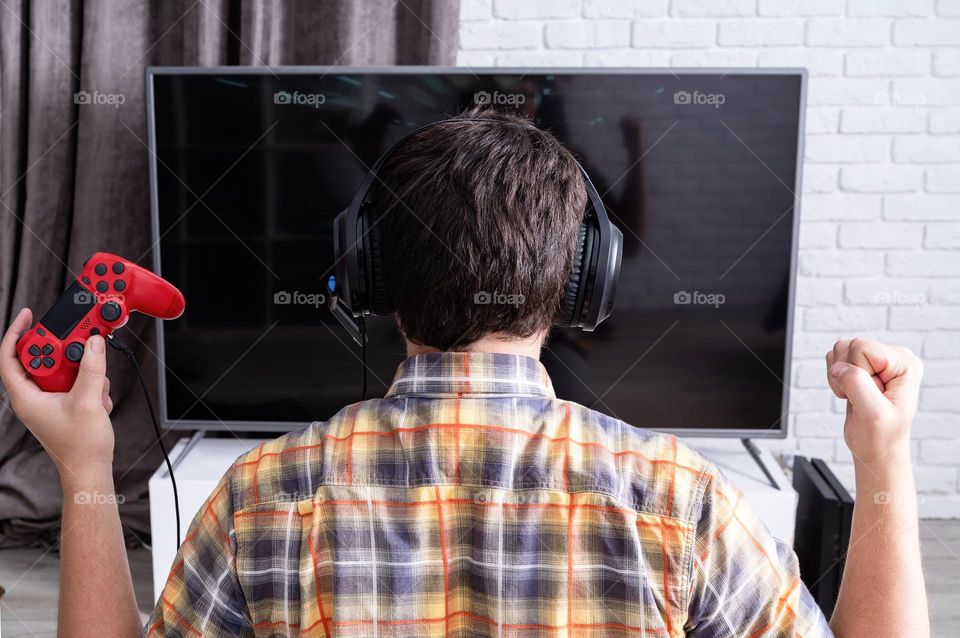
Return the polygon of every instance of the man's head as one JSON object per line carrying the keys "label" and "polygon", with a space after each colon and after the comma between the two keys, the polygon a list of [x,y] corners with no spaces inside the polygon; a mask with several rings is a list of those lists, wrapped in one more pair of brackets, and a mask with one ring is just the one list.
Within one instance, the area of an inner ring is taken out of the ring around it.
{"label": "man's head", "polygon": [[382,183],[374,189],[386,284],[403,334],[412,343],[442,350],[465,349],[480,339],[493,335],[510,339],[525,339],[544,334],[554,323],[572,265],[579,230],[587,200],[583,177],[573,155],[553,136],[518,117],[496,111],[472,111],[463,115],[464,121],[452,121],[429,128],[406,141],[387,161],[380,172]]}

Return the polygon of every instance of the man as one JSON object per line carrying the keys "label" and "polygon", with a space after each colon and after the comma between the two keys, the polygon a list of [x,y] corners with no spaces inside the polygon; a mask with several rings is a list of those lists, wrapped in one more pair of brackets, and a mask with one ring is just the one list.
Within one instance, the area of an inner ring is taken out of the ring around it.
{"label": "man", "polygon": [[[862,340],[840,341],[827,356],[829,385],[848,404],[844,434],[856,462],[857,503],[843,586],[830,627],[804,588],[791,550],[775,540],[717,468],[673,437],[647,432],[556,397],[538,356],[561,302],[586,201],[584,184],[572,155],[552,136],[505,114],[473,113],[486,121],[455,121],[427,129],[405,143],[384,166],[380,194],[385,279],[409,353],[386,396],[348,406],[328,421],[261,446],[237,460],[193,521],[146,630],[149,635],[472,636],[496,635],[829,636],[927,636],[928,627],[908,438],[921,374],[920,362],[909,351]],[[14,408],[60,466],[64,497],[60,622],[63,635],[134,636],[140,629],[115,505],[77,505],[71,495],[78,491],[110,493],[113,440],[103,338],[90,337],[75,387],[67,394],[43,394],[30,382],[14,357],[14,341],[32,322],[26,309],[17,317],[0,346],[0,369]],[[524,295],[521,305],[474,304],[474,295],[484,289]]]}

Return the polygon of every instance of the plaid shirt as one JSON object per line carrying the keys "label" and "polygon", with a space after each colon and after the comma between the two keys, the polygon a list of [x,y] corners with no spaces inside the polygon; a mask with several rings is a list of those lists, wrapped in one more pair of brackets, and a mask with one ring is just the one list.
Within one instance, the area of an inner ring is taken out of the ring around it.
{"label": "plaid shirt", "polygon": [[716,467],[672,437],[633,428],[623,422],[556,398],[544,368],[534,359],[514,355],[445,353],[415,356],[403,362],[386,397],[349,405],[328,421],[264,444],[237,460],[192,523],[146,630],[150,636],[574,636],[831,636],[830,628],[800,580],[793,551],[774,539]]}

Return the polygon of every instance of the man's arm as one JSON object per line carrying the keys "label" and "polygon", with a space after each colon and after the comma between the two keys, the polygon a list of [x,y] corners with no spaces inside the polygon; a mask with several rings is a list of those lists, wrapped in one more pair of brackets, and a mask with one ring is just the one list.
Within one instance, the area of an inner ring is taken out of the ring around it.
{"label": "man's arm", "polygon": [[773,537],[740,491],[727,480],[715,466],[709,465],[708,476],[702,498],[699,518],[695,529],[693,549],[691,554],[692,576],[685,626],[686,635],[692,638],[746,637],[783,638],[825,638],[833,636],[827,620],[800,579],[798,560],[791,548]]}
{"label": "man's arm", "polygon": [[15,344],[20,335],[30,327],[32,314],[25,308],[18,315],[0,343],[0,374],[13,409],[48,452],[59,470],[64,496],[63,509],[58,636],[137,636],[141,630],[117,507],[112,476],[114,437],[109,415],[112,408],[106,376],[105,342],[102,336],[93,336],[87,341],[75,386],[67,393],[47,393],[40,390],[26,374],[16,357]]}
{"label": "man's arm", "polygon": [[184,636],[198,635],[207,638],[252,637],[255,633],[250,617],[246,598],[236,570],[237,535],[233,522],[234,513],[232,488],[234,471],[233,465],[223,477],[194,518],[180,547],[166,582],[147,625],[146,636],[150,638],[173,635]]}
{"label": "man's arm", "polygon": [[108,466],[99,469],[91,468],[75,475],[68,474],[61,479],[64,492],[61,540],[61,561],[58,630],[58,636],[140,636],[142,625],[136,604],[118,512],[113,493],[112,469]]}
{"label": "man's arm", "polygon": [[840,638],[929,637],[927,605],[920,560],[916,503],[909,451],[909,427],[915,411],[922,365],[910,351],[867,341],[840,341],[827,356],[830,386],[839,397],[848,399],[844,437],[855,458],[857,496],[851,540],[840,594],[830,626],[800,580],[796,556],[790,548],[773,539],[738,491],[720,475],[715,475],[706,487],[695,535],[691,591],[686,628],[689,636],[756,635],[783,637],[801,635],[807,638],[834,635]]}
{"label": "man's arm", "polygon": [[916,406],[923,365],[910,351],[864,340],[840,341],[827,356],[829,382],[836,395],[847,400],[844,437],[854,456],[856,495],[850,543],[839,596],[830,624],[840,638],[899,636],[923,638],[930,635],[927,601],[921,565],[916,497],[910,458],[909,433]]}

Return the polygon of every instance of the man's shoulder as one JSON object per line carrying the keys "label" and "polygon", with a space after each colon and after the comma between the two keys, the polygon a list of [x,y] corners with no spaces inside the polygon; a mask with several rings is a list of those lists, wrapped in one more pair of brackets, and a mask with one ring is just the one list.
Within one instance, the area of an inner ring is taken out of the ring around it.
{"label": "man's shoulder", "polygon": [[583,451],[596,457],[595,465],[600,465],[600,459],[606,456],[613,465],[621,490],[619,496],[639,512],[672,518],[691,523],[696,521],[705,491],[719,472],[716,466],[693,448],[674,435],[636,427],[616,418],[578,404],[581,424],[579,428]]}
{"label": "man's shoulder", "polygon": [[349,434],[341,431],[346,421],[356,417],[362,406],[373,401],[348,405],[326,421],[313,422],[305,429],[288,433],[277,438],[264,442],[237,458],[228,472],[235,511],[271,503],[298,501],[312,498],[323,467],[322,456],[326,447],[347,441]]}

